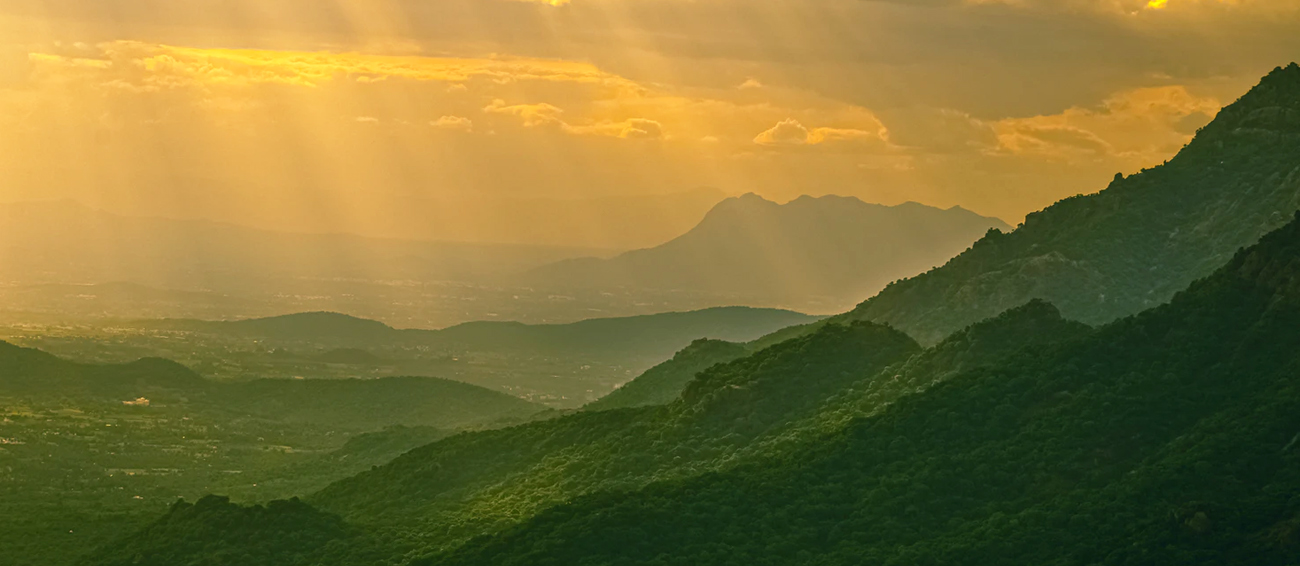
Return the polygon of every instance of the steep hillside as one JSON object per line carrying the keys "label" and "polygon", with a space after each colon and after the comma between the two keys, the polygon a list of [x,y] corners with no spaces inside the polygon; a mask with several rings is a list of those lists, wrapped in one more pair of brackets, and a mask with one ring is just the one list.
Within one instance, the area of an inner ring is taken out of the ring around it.
{"label": "steep hillside", "polygon": [[554,502],[557,495],[585,493],[600,487],[640,485],[659,476],[689,474],[697,467],[713,468],[721,458],[766,431],[805,418],[830,395],[848,383],[870,377],[888,365],[902,361],[917,350],[915,343],[901,333],[876,325],[860,323],[851,327],[830,325],[817,333],[702,372],[681,401],[666,406],[583,413],[508,429],[462,435],[412,451],[385,467],[333,485],[311,498],[312,502],[346,517],[386,523],[402,516],[429,516],[448,508],[461,508],[465,518],[507,520]]}
{"label": "steep hillside", "polygon": [[732,361],[750,353],[743,345],[717,340],[702,339],[694,342],[668,360],[646,371],[635,379],[602,398],[585,406],[585,410],[602,410],[667,404],[678,398],[687,385],[698,373],[715,365]]}
{"label": "steep hillside", "polygon": [[1274,70],[1241,99],[1228,106],[1168,163],[1125,178],[1119,176],[1101,193],[1067,199],[1028,217],[1023,225],[1009,234],[993,231],[939,269],[891,285],[844,317],[891,323],[924,343],[933,343],[960,328],[1037,297],[1056,304],[1067,318],[1098,325],[1163,303],[1194,280],[1212,272],[1241,247],[1253,244],[1260,236],[1283,225],[1300,204],[1300,65]]}
{"label": "steep hillside", "polygon": [[[573,497],[602,491],[636,489],[654,481],[693,477],[766,458],[781,450],[816,442],[854,418],[876,413],[900,398],[945,378],[953,367],[976,367],[996,361],[1025,347],[1045,347],[1055,340],[1079,338],[1088,328],[1062,319],[1050,305],[1032,304],[968,329],[930,350],[918,351],[910,339],[878,325],[834,326],[738,360],[707,368],[691,386],[689,395],[665,406],[581,413],[513,428],[459,435],[413,451],[393,463],[332,486],[310,499],[317,505],[338,513],[387,541],[390,563],[405,563],[397,554],[423,553],[453,546],[475,535],[500,530]],[[359,555],[374,552],[373,539],[348,543]],[[340,550],[335,563],[348,564],[352,552]],[[240,548],[259,557],[266,550]]]}
{"label": "steep hillside", "polygon": [[[898,395],[803,442],[761,442],[764,453],[726,468],[673,477],[631,491],[614,485],[551,507],[511,528],[411,561],[473,514],[435,513],[392,507],[429,491],[454,500],[481,472],[447,447],[474,441],[466,434],[413,452],[391,464],[333,487],[315,499],[323,505],[350,499],[344,517],[393,517],[396,525],[369,524],[368,535],[338,546],[325,565],[368,559],[394,564],[517,565],[618,564],[923,564],[1227,564],[1283,566],[1300,559],[1295,526],[1300,517],[1300,452],[1295,452],[1300,392],[1292,377],[1300,370],[1300,219],[1296,219],[1166,305],[1091,331],[1064,320],[1049,306],[1035,302],[973,327],[866,383],[887,383],[941,360],[983,359],[921,393]],[[787,367],[824,358],[828,350],[804,339],[780,349],[808,354],[766,364],[757,357],[710,369],[681,401],[656,412],[737,432],[747,429],[747,419],[728,420],[730,403],[709,402],[712,395],[734,395],[738,406],[784,406],[785,386],[755,399],[745,389],[770,387],[762,368]],[[162,564],[159,558],[192,559],[185,534],[168,534],[161,525],[195,517],[165,518],[145,536],[97,553],[84,564],[124,564],[128,554],[143,564]],[[636,429],[652,410],[586,413],[567,420],[571,434],[608,435],[594,420]],[[253,564],[273,564],[278,545],[233,542],[216,532],[211,550],[242,553]],[[850,385],[809,421],[882,393]],[[537,489],[602,468],[592,459],[567,470],[554,466]],[[615,442],[601,445],[604,460],[645,464]],[[700,451],[720,445],[674,442],[679,467]],[[1065,338],[1024,348],[1020,336],[1048,333],[1063,329]],[[524,501],[508,490],[499,493],[504,509],[518,509]],[[650,437],[673,441],[671,424]],[[568,461],[572,454],[552,450],[553,464]],[[986,355],[961,355],[988,347]],[[517,447],[537,445],[519,437]],[[491,532],[480,523],[469,531]],[[494,433],[512,438],[514,429]]]}
{"label": "steep hillside", "polygon": [[632,494],[609,493],[583,498],[553,509],[500,536],[479,538],[457,551],[427,560],[439,564],[818,564],[1205,564],[1288,565],[1300,558],[1296,526],[1300,518],[1300,452],[1294,451],[1300,420],[1300,388],[1293,378],[1300,366],[1300,216],[1164,306],[1115,323],[1085,337],[962,374],[924,393],[905,398],[877,417],[857,420],[827,441],[773,455],[769,463],[722,474],[659,484]]}
{"label": "steep hillside", "polygon": [[691,231],[658,247],[629,252],[608,260],[588,259],[567,260],[531,271],[526,281],[540,286],[606,288],[625,287],[701,291],[774,300],[805,300],[811,297],[826,297],[833,303],[869,296],[889,282],[919,273],[944,262],[990,229],[1008,229],[1003,222],[958,208],[943,210],[913,203],[890,207],[866,203],[851,197],[803,197],[782,205],[750,194],[721,202]]}

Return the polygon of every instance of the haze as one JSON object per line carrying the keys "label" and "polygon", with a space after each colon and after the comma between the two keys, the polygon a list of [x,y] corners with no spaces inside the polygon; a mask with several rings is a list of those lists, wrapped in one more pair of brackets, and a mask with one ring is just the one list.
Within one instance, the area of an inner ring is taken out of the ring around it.
{"label": "haze", "polygon": [[119,214],[220,220],[266,229],[422,239],[569,245],[621,250],[656,245],[684,232],[723,196],[752,192],[783,203],[800,195],[842,194],[885,205],[913,201],[944,208],[956,205],[1015,224],[1027,213],[1076,193],[1096,192],[1117,172],[1131,173],[1167,160],[1226,103],[1300,48],[1300,4],[1292,0],[1015,1],[687,0],[312,0],[0,0],[0,201],[68,199]]}

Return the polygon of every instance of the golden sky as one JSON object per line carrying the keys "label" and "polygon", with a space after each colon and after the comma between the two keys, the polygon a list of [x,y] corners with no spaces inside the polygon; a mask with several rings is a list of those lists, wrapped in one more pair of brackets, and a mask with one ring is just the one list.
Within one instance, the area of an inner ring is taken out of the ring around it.
{"label": "golden sky", "polygon": [[[1131,173],[1170,158],[1216,112],[1274,67],[1300,58],[1300,0],[185,0],[0,0],[0,202],[66,197],[119,213],[217,219],[295,231],[346,231],[382,236],[625,247],[651,245],[692,222],[720,195],[753,192],[781,201],[805,194],[844,194],[887,204],[915,201],[942,207],[961,206],[1012,222],[1065,196],[1101,189],[1116,172]],[[545,234],[512,229],[549,206],[589,207],[593,216],[649,198],[660,204],[644,221],[556,228]]]}

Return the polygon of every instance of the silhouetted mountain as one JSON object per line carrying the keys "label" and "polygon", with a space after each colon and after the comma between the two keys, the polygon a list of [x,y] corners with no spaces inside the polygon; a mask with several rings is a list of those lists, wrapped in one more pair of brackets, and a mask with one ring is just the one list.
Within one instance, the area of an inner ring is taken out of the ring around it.
{"label": "silhouetted mountain", "polygon": [[382,323],[335,313],[302,313],[262,319],[231,321],[161,320],[134,323],[150,328],[222,334],[270,339],[285,343],[302,342],[347,346],[359,346],[410,343],[478,351],[598,352],[613,355],[631,354],[667,357],[701,337],[740,342],[749,341],[783,327],[815,321],[819,318],[787,310],[740,307],[720,307],[687,312],[675,312],[628,317],[592,319],[567,324],[543,325],[488,321],[466,323],[440,330],[394,329]]}
{"label": "silhouetted mountain", "polygon": [[1104,323],[1162,303],[1196,279],[1210,273],[1242,247],[1284,224],[1300,203],[1300,68],[1294,64],[1269,73],[1255,88],[1220,112],[1178,155],[1165,164],[1125,178],[1119,176],[1101,193],[1067,199],[1030,216],[1012,233],[992,232],[942,267],[889,286],[844,317],[888,322],[925,343],[934,343],[955,330],[1037,297],[1056,304],[1066,317],[1093,324]]}
{"label": "silhouetted mountain", "polygon": [[[517,428],[461,435],[410,452],[392,463],[330,487],[312,500],[370,532],[288,564],[346,564],[454,544],[419,564],[857,564],[865,561],[957,564],[1042,563],[1287,565],[1300,557],[1292,540],[1300,482],[1296,436],[1300,392],[1292,381],[1300,362],[1300,219],[1291,222],[1163,306],[1089,332],[1042,302],[1029,303],[854,384],[834,368],[862,354],[841,346],[893,349],[890,331],[877,326],[831,327],[705,372],[681,400],[665,408],[585,413]],[[194,538],[228,519],[173,514],[120,546],[101,551],[85,564],[164,564],[194,559],[195,541],[210,541],[204,552],[237,552],[250,564],[281,564],[282,543],[235,541],[224,530]],[[906,372],[987,349],[984,361],[932,385]],[[810,377],[839,391],[818,411],[789,413],[810,382]],[[748,434],[765,430],[750,453],[718,451]],[[469,531],[506,530],[456,545],[470,516]],[[737,460],[739,466],[686,469],[717,457]],[[782,414],[796,418],[773,430],[768,417]],[[197,520],[192,529],[171,532],[165,525]],[[888,394],[875,386],[911,380]],[[1022,347],[1020,337],[1039,336],[1037,347]],[[511,517],[542,512],[513,528]],[[1046,339],[1054,327],[1065,330],[1061,340]],[[230,505],[223,515],[250,513]]]}
{"label": "silhouetted mountain", "polygon": [[786,325],[807,323],[821,318],[786,310],[739,307],[720,307],[686,312],[675,312],[629,317],[592,319],[561,325],[531,325],[503,322],[472,322],[437,331],[436,340],[488,348],[517,350],[524,349],[555,351],[617,352],[638,352],[653,353],[661,359],[667,358],[700,337],[735,342],[749,341],[766,333],[763,329],[774,329]]}
{"label": "silhouetted mountain", "polygon": [[207,321],[180,319],[167,319],[152,321],[140,321],[135,324],[146,328],[210,333],[273,339],[294,342],[324,342],[362,345],[395,341],[400,332],[381,322],[330,312],[309,312],[262,318],[231,321]]}
{"label": "silhouetted mountain", "polygon": [[699,291],[779,301],[825,297],[837,303],[871,295],[889,282],[927,270],[956,255],[990,229],[1010,228],[999,220],[980,216],[957,207],[943,210],[913,203],[890,207],[866,203],[851,197],[802,197],[783,205],[750,194],[720,202],[696,227],[680,237],[657,247],[629,252],[607,260],[590,258],[567,260],[533,270],[526,279],[532,284],[565,288],[597,288],[630,287]]}

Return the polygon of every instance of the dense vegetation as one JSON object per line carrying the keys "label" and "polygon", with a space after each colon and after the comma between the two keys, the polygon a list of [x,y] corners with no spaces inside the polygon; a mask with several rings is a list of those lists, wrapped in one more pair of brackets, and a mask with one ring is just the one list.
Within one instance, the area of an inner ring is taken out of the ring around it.
{"label": "dense vegetation", "polygon": [[786,310],[736,307],[617,318],[596,318],[568,324],[537,325],[512,322],[473,322],[438,330],[396,329],[379,322],[334,313],[318,312],[234,321],[160,320],[124,323],[94,344],[82,338],[70,343],[42,335],[32,339],[33,344],[71,356],[102,349],[102,342],[112,342],[111,352],[122,352],[127,341],[139,355],[179,357],[210,376],[239,381],[255,377],[332,376],[371,377],[410,375],[445,377],[501,391],[558,408],[577,408],[600,397],[701,338],[746,342],[787,326],[808,323],[819,318]]}
{"label": "dense vegetation", "polygon": [[[926,349],[892,326],[847,316],[798,332],[755,353],[703,369],[666,405],[587,411],[503,429],[457,434],[411,451],[296,502],[248,508],[213,499],[200,506],[181,505],[142,531],[88,555],[83,564],[205,564],[215,555],[254,565],[644,565],[1054,564],[1290,566],[1300,562],[1300,289],[1300,213],[1289,222],[1276,210],[1294,208],[1300,66],[1277,70],[1212,124],[1171,164],[1116,183],[1100,196],[1068,200],[1030,219],[1016,234],[989,236],[948,266],[883,293],[935,301],[907,324],[929,325]],[[1108,320],[1171,299],[1169,303],[1093,328],[1067,319],[1040,296],[1064,295],[1064,312],[1087,311],[1086,321]],[[1005,304],[1012,307],[939,340],[932,333]],[[1176,294],[1169,286],[1192,279],[1215,260],[1220,268]],[[1228,258],[1227,245],[1248,242],[1270,226],[1282,226]],[[1096,257],[1107,245],[1128,246],[1135,250]],[[263,526],[273,537],[234,536]],[[1106,239],[1088,230],[1113,230]]]}
{"label": "dense vegetation", "polygon": [[[477,534],[506,528],[543,510],[582,494],[636,489],[656,481],[687,478],[767,458],[770,454],[808,443],[841,429],[848,420],[882,410],[895,400],[945,378],[958,369],[986,364],[1022,349],[1078,337],[1089,330],[1084,325],[1064,320],[1050,304],[1032,303],[960,332],[934,348],[921,352],[909,338],[877,325],[834,326],[739,360],[706,369],[684,397],[666,406],[582,413],[507,429],[462,434],[415,450],[388,465],[333,486],[310,498],[314,504],[339,514],[385,541],[389,562],[397,564],[440,548],[449,548]],[[371,553],[374,542],[352,542],[360,553]],[[335,563],[349,565],[352,555],[339,549]]]}
{"label": "dense vegetation", "polygon": [[[447,435],[443,429],[494,426],[532,419],[543,408],[503,394],[460,383],[428,378],[361,380],[268,380],[234,383],[212,382],[173,362],[153,358],[120,365],[78,364],[37,351],[0,342],[0,531],[1,562],[18,566],[60,564],[92,547],[132,532],[152,519],[178,497],[195,497],[214,492],[237,494],[243,501],[259,501],[315,491],[334,481],[386,462],[404,451]],[[391,425],[426,425],[382,430]]]}
{"label": "dense vegetation", "polygon": [[[873,325],[827,326],[816,333],[704,371],[676,402],[665,407],[588,413],[510,429],[461,435],[412,451],[388,465],[332,486],[311,500],[366,533],[322,556],[288,564],[414,563],[423,564],[861,564],[1290,564],[1299,559],[1300,481],[1295,439],[1300,427],[1300,390],[1292,381],[1300,366],[1300,219],[1296,219],[1166,305],[1093,331],[1060,318],[1052,306],[1037,301],[975,326],[923,352],[893,330]],[[146,563],[160,556],[187,559],[168,533],[156,527],[129,544]],[[850,378],[862,351],[893,352],[894,363],[866,378]],[[216,550],[249,554],[253,565],[283,554],[279,546],[226,541]],[[673,464],[641,483],[618,481],[655,466],[655,440],[669,448]],[[504,478],[495,488],[496,506],[455,503],[481,498],[467,488],[491,475]],[[550,466],[490,468],[528,448],[547,453],[524,457]],[[729,465],[701,465],[700,453],[730,446]],[[113,546],[86,564],[115,564],[124,551]],[[470,533],[498,531],[460,544],[454,543]],[[933,373],[954,364],[961,369],[954,375]],[[650,445],[634,443],[638,429]],[[495,512],[497,521],[474,521]]]}
{"label": "dense vegetation", "polygon": [[[174,504],[164,518],[122,541],[120,558],[107,564],[142,566],[228,566],[273,566],[292,563],[308,564],[320,561],[341,545],[348,545],[355,555],[357,543],[365,540],[357,530],[348,526],[338,517],[319,512],[295,499],[271,502],[264,506],[240,506],[231,504],[227,498],[207,496],[192,504],[181,501]],[[157,537],[175,541],[163,554],[149,546]]]}
{"label": "dense vegetation", "polygon": [[[924,343],[934,343],[958,329],[1035,298],[1043,298],[1060,307],[1065,317],[1093,324],[1105,323],[1162,304],[1193,281],[1210,273],[1243,247],[1284,224],[1300,202],[1300,65],[1276,69],[1239,100],[1223,109],[1181,152],[1167,163],[1125,178],[1119,176],[1101,193],[1070,198],[1029,216],[1021,227],[1008,234],[992,230],[965,252],[943,266],[916,277],[892,284],[842,318],[888,322]],[[783,340],[798,330],[779,333],[763,343]]]}
{"label": "dense vegetation", "polygon": [[219,382],[207,380],[175,362],[159,359],[145,359],[117,366],[72,363],[42,352],[0,342],[0,397],[42,403],[58,401],[77,402],[119,403],[145,398],[151,405],[184,405],[195,411],[225,412],[282,421],[371,430],[399,424],[453,428],[487,424],[504,419],[522,419],[543,409],[523,400],[464,383],[429,377],[396,377],[379,379],[307,380],[266,379],[243,382]]}
{"label": "dense vegetation", "polygon": [[585,410],[599,410],[667,404],[678,398],[687,385],[698,373],[715,365],[731,361],[748,354],[749,350],[742,345],[718,340],[700,339],[678,353],[671,359],[648,370],[634,380],[605,396],[585,406]]}
{"label": "dense vegetation", "polygon": [[775,455],[763,465],[654,486],[631,494],[603,493],[550,510],[501,536],[483,537],[428,563],[473,565],[552,564],[1084,564],[1291,564],[1300,559],[1300,453],[1294,450],[1300,425],[1300,388],[1293,379],[1300,367],[1300,217],[1164,307],[1109,325],[1089,337],[964,373],[927,392],[903,400],[879,416],[857,420],[831,440]]}

